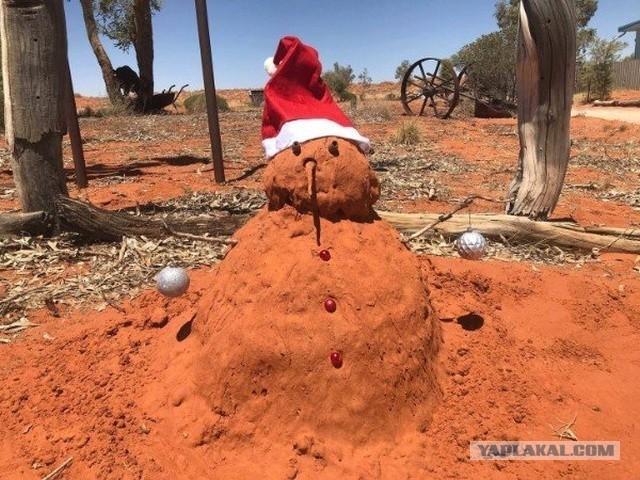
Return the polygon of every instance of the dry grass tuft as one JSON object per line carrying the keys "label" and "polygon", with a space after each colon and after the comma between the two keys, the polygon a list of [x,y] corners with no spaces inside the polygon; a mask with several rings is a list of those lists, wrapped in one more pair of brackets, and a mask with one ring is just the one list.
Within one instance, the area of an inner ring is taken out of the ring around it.
{"label": "dry grass tuft", "polygon": [[399,126],[392,140],[395,143],[403,145],[416,145],[420,143],[421,139],[420,133],[418,127],[412,122],[407,124],[403,123]]}

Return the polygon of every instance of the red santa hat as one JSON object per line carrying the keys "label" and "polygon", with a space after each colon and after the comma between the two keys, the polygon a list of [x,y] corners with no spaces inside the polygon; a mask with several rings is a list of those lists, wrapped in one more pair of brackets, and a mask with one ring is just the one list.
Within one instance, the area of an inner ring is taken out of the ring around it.
{"label": "red santa hat", "polygon": [[296,141],[300,143],[317,138],[333,136],[356,141],[366,153],[369,148],[369,140],[358,133],[351,122],[333,100],[329,89],[321,77],[322,67],[316,50],[304,44],[296,37],[289,36],[281,39],[274,56],[265,60],[265,67],[271,76],[265,87],[264,96],[265,100],[262,127],[262,141],[267,157],[271,157],[291,146]]}

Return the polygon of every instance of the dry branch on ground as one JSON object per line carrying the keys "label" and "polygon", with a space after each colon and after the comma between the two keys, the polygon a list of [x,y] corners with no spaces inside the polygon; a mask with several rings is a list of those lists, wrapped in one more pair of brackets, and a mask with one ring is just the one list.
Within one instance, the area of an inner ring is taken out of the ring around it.
{"label": "dry branch on ground", "polygon": [[[640,253],[640,228],[584,227],[572,221],[534,221],[524,217],[494,214],[482,214],[464,215],[455,215],[434,227],[434,233],[452,236],[461,234],[471,226],[486,236],[494,238],[507,237],[514,243],[542,243],[567,248],[616,252]],[[440,216],[436,214],[404,214],[392,212],[378,212],[381,217],[389,222],[402,232],[411,233],[437,220]]]}

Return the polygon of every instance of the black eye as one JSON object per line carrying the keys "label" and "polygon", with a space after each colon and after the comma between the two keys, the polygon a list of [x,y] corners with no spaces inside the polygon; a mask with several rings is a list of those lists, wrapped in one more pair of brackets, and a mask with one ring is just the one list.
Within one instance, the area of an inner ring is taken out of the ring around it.
{"label": "black eye", "polygon": [[292,151],[295,156],[299,156],[301,153],[301,147],[299,142],[295,141],[292,145]]}
{"label": "black eye", "polygon": [[328,147],[329,152],[334,156],[338,156],[339,155],[338,142],[334,140]]}

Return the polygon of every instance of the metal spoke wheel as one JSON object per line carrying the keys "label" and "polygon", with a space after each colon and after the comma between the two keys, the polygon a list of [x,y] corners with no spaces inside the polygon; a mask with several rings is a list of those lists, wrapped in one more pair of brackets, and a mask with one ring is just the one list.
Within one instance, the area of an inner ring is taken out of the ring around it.
{"label": "metal spoke wheel", "polygon": [[405,74],[401,86],[401,99],[405,112],[409,115],[433,115],[438,118],[445,119],[452,113],[460,98],[459,85],[459,79],[450,62],[441,59],[426,57],[412,64]]}

